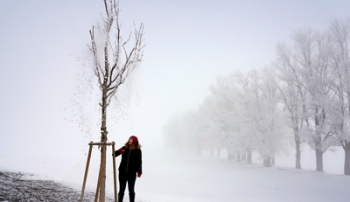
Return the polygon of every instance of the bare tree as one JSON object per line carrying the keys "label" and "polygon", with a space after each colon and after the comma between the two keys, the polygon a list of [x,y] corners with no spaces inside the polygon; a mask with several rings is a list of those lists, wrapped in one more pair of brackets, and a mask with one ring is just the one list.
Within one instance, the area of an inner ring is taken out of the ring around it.
{"label": "bare tree", "polygon": [[[107,110],[113,98],[116,98],[118,89],[125,81],[133,70],[138,66],[142,59],[144,46],[143,44],[144,28],[142,24],[132,32],[130,34],[126,40],[123,40],[121,34],[121,27],[119,21],[119,1],[115,0],[104,0],[105,14],[102,26],[98,25],[95,29],[94,25],[90,31],[91,43],[89,47],[93,58],[93,67],[98,83],[102,98],[99,104],[101,108],[101,143],[107,143]],[[104,144],[101,148],[101,156],[99,180],[99,202],[105,202],[106,164],[106,147]],[[131,39],[132,35],[134,38],[133,43]],[[96,30],[99,32],[96,34]]]}

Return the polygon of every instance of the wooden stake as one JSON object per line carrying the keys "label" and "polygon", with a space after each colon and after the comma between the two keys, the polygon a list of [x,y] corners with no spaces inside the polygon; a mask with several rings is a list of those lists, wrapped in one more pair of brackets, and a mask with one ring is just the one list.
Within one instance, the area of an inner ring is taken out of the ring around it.
{"label": "wooden stake", "polygon": [[101,167],[100,167],[98,179],[96,190],[96,192],[94,202],[98,202],[98,198],[100,189],[100,185],[101,173]]}
{"label": "wooden stake", "polygon": [[117,183],[116,172],[116,168],[115,153],[115,142],[112,142],[112,147],[113,153],[112,158],[113,156],[113,165],[114,181],[114,187],[115,201],[118,202],[117,193]]}
{"label": "wooden stake", "polygon": [[[92,151],[92,147],[95,146],[112,146],[113,158],[113,165],[114,183],[114,192],[115,202],[117,202],[118,201],[117,196],[117,182],[116,169],[115,150],[115,142],[110,143],[106,143],[100,142],[96,143],[90,142],[89,145],[89,151],[87,159],[86,169],[85,170],[84,179],[82,187],[81,197],[80,198],[80,202],[83,202],[84,195],[86,184],[88,173],[89,167]],[[100,167],[99,173],[96,191],[95,198],[94,202],[98,202],[98,198],[100,189],[100,180],[102,176],[101,172],[101,168]]]}
{"label": "wooden stake", "polygon": [[83,184],[82,191],[81,195],[80,202],[83,202],[83,199],[85,190],[86,182],[88,174],[89,166],[91,157],[92,147],[91,143],[93,142],[90,142],[89,152],[88,154],[86,167],[85,172]]}

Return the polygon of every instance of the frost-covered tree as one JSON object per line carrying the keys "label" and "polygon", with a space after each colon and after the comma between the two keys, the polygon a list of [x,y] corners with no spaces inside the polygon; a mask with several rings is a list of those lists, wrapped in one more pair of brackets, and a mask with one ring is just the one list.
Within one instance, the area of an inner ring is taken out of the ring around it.
{"label": "frost-covered tree", "polygon": [[332,42],[333,47],[332,52],[332,64],[335,74],[335,78],[332,83],[333,90],[335,99],[330,103],[331,115],[331,119],[335,135],[339,143],[344,150],[345,154],[344,171],[344,175],[350,175],[350,71],[350,25],[350,19],[345,20],[335,20],[331,23],[330,28],[330,34]]}
{"label": "frost-covered tree", "polygon": [[300,162],[301,144],[303,140],[307,142],[311,148],[315,150],[316,158],[316,170],[323,171],[323,153],[330,147],[335,145],[331,114],[333,110],[330,108],[334,103],[336,93],[332,89],[332,84],[335,78],[334,69],[331,62],[333,46],[330,38],[327,32],[320,32],[310,29],[301,29],[292,35],[292,47],[285,44],[279,44],[277,48],[277,58],[275,65],[279,71],[279,77],[283,82],[279,87],[284,105],[288,112],[294,132],[294,137],[296,149],[296,168],[301,168]]}
{"label": "frost-covered tree", "polygon": [[[125,41],[121,35],[121,28],[119,20],[119,1],[115,0],[104,0],[105,14],[102,25],[94,26],[90,29],[91,44],[89,47],[92,54],[93,64],[93,68],[101,94],[101,102],[99,103],[101,111],[101,142],[106,143],[108,138],[107,123],[107,110],[113,98],[116,98],[117,92],[119,88],[125,81],[133,70],[138,66],[142,59],[143,53],[143,25],[141,24],[139,28],[135,28],[135,30]],[[106,145],[101,145],[101,161],[99,179],[99,202],[105,202],[106,164]]]}
{"label": "frost-covered tree", "polygon": [[165,142],[168,147],[182,151],[196,151],[199,156],[203,148],[208,148],[211,143],[207,131],[210,126],[208,126],[207,117],[203,116],[202,112],[198,110],[192,110],[182,114],[180,114],[169,119],[163,127],[163,134]]}
{"label": "frost-covered tree", "polygon": [[283,44],[279,44],[277,47],[277,58],[274,64],[278,72],[278,76],[281,82],[277,86],[280,92],[280,96],[286,110],[289,114],[288,116],[290,120],[290,126],[293,130],[294,139],[295,145],[295,155],[296,159],[295,164],[295,168],[301,169],[301,151],[302,139],[300,136],[300,132],[303,128],[305,119],[304,115],[306,90],[303,88],[301,80],[302,79],[301,75],[297,72],[297,66],[296,62],[293,58],[290,48]]}
{"label": "frost-covered tree", "polygon": [[183,118],[179,116],[175,116],[177,117],[172,117],[169,119],[168,119],[166,124],[162,126],[163,138],[168,148],[180,149],[183,149],[183,135],[184,127],[186,127],[181,119]]}
{"label": "frost-covered tree", "polygon": [[217,148],[221,138],[220,135],[221,128],[221,124],[219,119],[219,115],[216,108],[217,106],[212,96],[207,96],[199,107],[199,115],[197,120],[198,122],[198,137],[197,141],[198,143],[198,148],[197,153],[200,154],[202,150],[210,150],[212,155],[213,155],[215,147],[216,148]]}
{"label": "frost-covered tree", "polygon": [[273,69],[269,68],[265,68],[260,71],[252,70],[247,74],[245,79],[241,74],[236,74],[234,78],[239,86],[241,86],[243,90],[241,96],[240,103],[243,109],[242,117],[246,120],[244,126],[246,135],[251,138],[254,149],[258,150],[262,157],[263,158],[264,166],[270,166],[275,154],[281,150],[284,146],[283,138],[284,138],[283,124],[284,119],[283,114],[278,105],[278,90],[277,90],[275,77]]}
{"label": "frost-covered tree", "polygon": [[305,103],[306,127],[303,127],[302,133],[301,133],[310,146],[315,150],[316,158],[316,171],[323,171],[323,153],[330,147],[334,145],[334,140],[332,137],[332,132],[329,123],[328,113],[329,111],[327,107],[330,102],[330,90],[331,90],[329,81],[332,79],[332,72],[330,68],[330,56],[329,52],[330,46],[330,41],[326,34],[321,33],[311,29],[301,29],[292,36],[294,48],[293,56],[296,62],[297,68],[296,67],[297,72],[301,77],[301,83],[306,92]]}
{"label": "frost-covered tree", "polygon": [[218,77],[215,84],[209,87],[214,105],[215,113],[213,116],[215,116],[215,121],[217,125],[216,137],[216,141],[217,147],[225,147],[229,153],[230,158],[234,155],[239,154],[242,150],[236,135],[238,131],[238,124],[239,117],[236,110],[236,105],[237,103],[234,83],[229,80],[229,77]]}
{"label": "frost-covered tree", "polygon": [[236,95],[235,106],[235,113],[238,117],[238,129],[235,133],[235,141],[239,143],[247,156],[247,163],[250,164],[252,163],[252,152],[256,149],[255,138],[255,131],[253,125],[254,124],[251,119],[251,117],[247,111],[247,109],[249,110],[250,101],[253,96],[250,90],[250,83],[249,79],[246,75],[241,72],[237,71],[229,76],[230,82],[235,86],[234,90]]}
{"label": "frost-covered tree", "polygon": [[197,110],[192,110],[190,111],[189,111],[184,114],[182,119],[183,119],[185,126],[183,130],[183,141],[185,142],[186,148],[190,150],[191,151],[196,151],[198,155],[200,154],[202,145],[205,141],[205,137],[201,136],[202,130],[200,123],[201,117],[201,113]]}
{"label": "frost-covered tree", "polygon": [[286,133],[288,132],[286,129],[286,120],[285,113],[283,113],[282,106],[279,99],[280,95],[280,91],[278,90],[279,82],[280,82],[277,77],[275,68],[271,67],[265,67],[260,70],[261,83],[259,86],[262,93],[262,97],[265,102],[266,108],[267,106],[266,113],[266,123],[267,130],[271,138],[271,146],[269,147],[272,157],[272,162],[274,165],[274,156],[280,151],[287,145],[287,137]]}

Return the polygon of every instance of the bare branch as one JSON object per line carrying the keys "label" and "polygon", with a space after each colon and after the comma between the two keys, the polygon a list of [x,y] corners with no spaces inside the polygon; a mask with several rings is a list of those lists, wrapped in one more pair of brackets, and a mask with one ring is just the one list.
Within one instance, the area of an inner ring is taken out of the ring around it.
{"label": "bare branch", "polygon": [[98,78],[98,81],[100,85],[102,85],[102,81],[101,77],[100,72],[102,73],[103,72],[100,64],[98,60],[97,46],[96,45],[94,37],[94,27],[93,25],[92,30],[88,31],[90,32],[91,41],[92,45],[91,44],[90,50],[92,51],[94,59],[94,70],[95,74]]}
{"label": "bare branch", "polygon": [[109,15],[108,8],[106,0],[104,0],[105,10],[108,17]]}

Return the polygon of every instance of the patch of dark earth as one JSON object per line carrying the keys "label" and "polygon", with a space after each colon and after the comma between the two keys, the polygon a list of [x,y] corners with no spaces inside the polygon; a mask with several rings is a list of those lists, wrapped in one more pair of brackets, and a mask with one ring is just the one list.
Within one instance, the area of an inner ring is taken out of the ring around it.
{"label": "patch of dark earth", "polygon": [[[76,190],[53,181],[45,180],[35,180],[23,179],[24,173],[5,172],[1,171],[0,174],[0,202],[64,202],[76,202],[80,200],[81,191]],[[95,194],[90,192],[85,192],[84,197],[84,202],[90,202],[94,201]],[[115,201],[107,197],[106,201],[110,202]]]}

